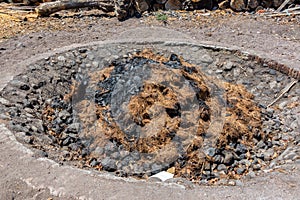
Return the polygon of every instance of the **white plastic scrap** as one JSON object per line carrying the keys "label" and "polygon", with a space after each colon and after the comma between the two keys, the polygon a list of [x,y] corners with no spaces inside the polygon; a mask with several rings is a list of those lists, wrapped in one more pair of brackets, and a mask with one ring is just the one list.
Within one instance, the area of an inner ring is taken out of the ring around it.
{"label": "white plastic scrap", "polygon": [[174,177],[174,174],[164,171],[160,172],[150,177],[151,178],[157,178],[164,182],[165,181]]}

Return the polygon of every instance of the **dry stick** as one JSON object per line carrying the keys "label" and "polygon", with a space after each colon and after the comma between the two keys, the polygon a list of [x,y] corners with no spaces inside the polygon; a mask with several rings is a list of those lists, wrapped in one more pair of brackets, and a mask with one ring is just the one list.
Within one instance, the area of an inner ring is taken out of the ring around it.
{"label": "dry stick", "polygon": [[300,15],[300,11],[297,12],[285,13],[268,14],[265,15],[268,17],[278,17],[285,16],[296,15]]}
{"label": "dry stick", "polygon": [[35,7],[36,6],[25,6],[15,7],[11,6],[13,7],[9,7],[7,8],[11,10],[22,11],[26,11],[26,12],[30,11],[34,11]]}
{"label": "dry stick", "polygon": [[276,11],[276,12],[280,12],[290,1],[291,0],[285,0],[281,5]]}
{"label": "dry stick", "polygon": [[288,12],[298,10],[300,10],[300,6],[296,6],[298,7],[289,8],[282,11],[283,12]]}
{"label": "dry stick", "polygon": [[267,107],[269,107],[273,105],[275,103],[286,93],[299,81],[297,80],[295,80],[292,82],[283,89],[281,93],[274,101],[270,103]]}
{"label": "dry stick", "polygon": [[81,8],[87,7],[92,8],[97,8],[106,12],[110,12],[114,11],[114,4],[112,0],[68,0],[70,1],[63,0],[65,1],[61,1],[49,2],[43,3],[37,7],[36,8],[35,10],[38,14],[38,16],[46,17],[51,15],[53,13],[63,10]]}

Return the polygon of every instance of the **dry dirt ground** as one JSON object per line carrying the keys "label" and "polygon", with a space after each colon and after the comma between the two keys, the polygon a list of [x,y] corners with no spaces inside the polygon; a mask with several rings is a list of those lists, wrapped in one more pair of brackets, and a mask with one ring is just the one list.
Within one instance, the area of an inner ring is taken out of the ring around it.
{"label": "dry dirt ground", "polygon": [[[0,84],[4,83],[8,74],[15,74],[19,69],[17,64],[25,59],[66,46],[76,43],[81,43],[128,38],[155,38],[159,37],[171,39],[178,36],[178,32],[182,33],[182,36],[193,41],[230,47],[234,46],[249,52],[254,52],[259,55],[277,60],[279,62],[300,70],[300,16],[272,17],[267,17],[263,14],[233,13],[229,11],[201,12],[181,12],[167,13],[168,20],[158,20],[156,15],[152,14],[139,18],[133,18],[120,23],[116,18],[97,11],[65,11],[49,18],[36,18],[34,13],[27,13],[8,10],[6,4],[0,4],[0,66],[1,72]],[[278,174],[273,177],[263,177],[251,182],[253,192],[262,193],[268,192],[272,194],[274,190],[280,190],[280,199],[296,199],[299,194],[299,181],[300,177],[299,164],[293,164],[295,169],[287,174]],[[29,187],[25,182],[10,174],[0,173],[0,199],[59,199],[50,194],[49,190]],[[231,188],[228,194],[224,194],[221,187],[212,191],[204,187],[204,191],[215,193],[211,196],[207,195],[207,199],[239,197],[234,194],[230,194]],[[255,186],[260,181],[266,186],[270,185],[270,188],[259,185]],[[245,187],[242,191],[249,192]],[[242,197],[233,199],[246,199]],[[266,199],[262,195],[261,199]],[[255,195],[251,197],[260,197]]]}

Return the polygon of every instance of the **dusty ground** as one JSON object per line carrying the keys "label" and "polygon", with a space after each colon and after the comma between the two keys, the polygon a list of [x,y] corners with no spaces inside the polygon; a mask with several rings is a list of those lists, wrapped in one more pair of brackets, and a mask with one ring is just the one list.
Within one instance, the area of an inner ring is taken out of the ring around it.
{"label": "dusty ground", "polygon": [[[7,10],[7,9],[0,11],[0,42],[1,40],[0,53],[1,57],[0,64],[14,63],[25,56],[29,57],[39,53],[47,51],[74,43],[78,43],[115,38],[119,39],[126,37],[131,37],[127,34],[119,34],[125,31],[129,31],[137,27],[143,28],[144,27],[164,27],[169,30],[176,30],[185,34],[196,41],[210,41],[221,44],[224,46],[237,46],[247,50],[252,50],[268,54],[269,57],[283,61],[294,60],[291,67],[297,67],[300,62],[298,53],[300,49],[299,43],[300,39],[300,15],[277,18],[266,17],[265,15],[242,13],[239,14],[228,11],[218,11],[209,13],[197,12],[183,12],[169,13],[167,21],[157,20],[156,14],[137,19],[133,18],[121,23],[115,18],[98,11],[59,12],[56,17],[46,18],[36,18],[35,13],[26,13],[22,12],[16,15],[16,11]],[[139,31],[131,32],[131,36],[151,37],[153,36]],[[159,34],[153,37],[160,37]]]}
{"label": "dusty ground", "polygon": [[[255,52],[283,63],[300,70],[300,15],[280,18],[271,18],[256,14],[239,14],[222,11],[213,12],[205,15],[201,12],[188,12],[169,13],[168,21],[157,20],[155,14],[137,19],[133,18],[121,23],[115,18],[108,15],[103,15],[97,11],[62,12],[55,17],[37,19],[33,13],[18,13],[5,9],[1,8],[0,13],[0,61],[1,71],[5,74],[12,74],[20,70],[16,64],[27,58],[62,47],[76,43],[84,43],[99,40],[128,38],[139,37],[160,37],[160,34],[156,34],[152,32],[143,31],[143,29],[154,27],[163,27],[168,30],[168,38],[173,39],[172,30],[181,32],[184,36],[196,41],[204,41],[208,43],[216,43],[225,46],[236,46],[248,51]],[[57,198],[50,195],[49,191],[37,188],[33,189],[24,182],[18,179],[14,179],[8,174],[0,173],[0,199],[38,199]],[[300,179],[298,165],[295,165],[296,171],[287,173],[292,175],[292,179],[284,175],[278,175],[270,178],[259,178],[266,185],[270,184],[271,190],[282,190],[283,194],[281,198],[292,199],[297,192],[297,180]],[[265,189],[258,185],[254,190],[261,191]],[[235,196],[228,191],[226,198]],[[224,193],[216,191],[215,198],[219,193],[222,197]],[[0,83],[6,79],[1,74]],[[138,27],[135,31],[129,31]],[[252,186],[257,184],[253,181]],[[287,196],[283,195],[286,191]],[[0,4],[3,8],[4,4]]]}

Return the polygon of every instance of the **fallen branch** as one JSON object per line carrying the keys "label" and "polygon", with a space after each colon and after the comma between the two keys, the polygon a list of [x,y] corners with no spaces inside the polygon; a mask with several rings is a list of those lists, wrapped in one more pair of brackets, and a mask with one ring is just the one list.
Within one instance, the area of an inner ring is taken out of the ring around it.
{"label": "fallen branch", "polygon": [[292,82],[283,89],[281,93],[274,101],[270,103],[267,107],[269,107],[273,105],[275,103],[286,93],[299,81],[297,80],[295,80]]}
{"label": "fallen branch", "polygon": [[114,10],[114,2],[111,0],[71,0],[67,1],[62,1],[48,2],[40,4],[39,6],[35,8],[36,13],[37,11],[38,16],[45,17],[49,16],[54,13],[62,10],[73,9],[83,8],[87,7],[92,8],[96,8],[104,11],[105,12],[113,12]]}
{"label": "fallen branch", "polygon": [[276,11],[276,12],[280,12],[290,1],[291,0],[285,0]]}

